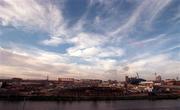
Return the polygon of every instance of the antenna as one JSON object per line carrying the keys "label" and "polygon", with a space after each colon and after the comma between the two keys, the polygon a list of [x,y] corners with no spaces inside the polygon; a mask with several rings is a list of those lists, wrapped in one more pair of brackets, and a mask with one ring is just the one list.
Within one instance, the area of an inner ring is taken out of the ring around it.
{"label": "antenna", "polygon": [[49,81],[49,76],[47,74],[47,79],[45,80]]}
{"label": "antenna", "polygon": [[179,79],[178,75],[176,78],[177,82]]}
{"label": "antenna", "polygon": [[138,72],[136,72],[137,76],[138,79],[139,77],[139,76]]}
{"label": "antenna", "polygon": [[155,76],[156,78],[157,74],[155,71]]}
{"label": "antenna", "polygon": [[157,75],[156,71],[154,74],[155,76],[155,81],[157,76]]}

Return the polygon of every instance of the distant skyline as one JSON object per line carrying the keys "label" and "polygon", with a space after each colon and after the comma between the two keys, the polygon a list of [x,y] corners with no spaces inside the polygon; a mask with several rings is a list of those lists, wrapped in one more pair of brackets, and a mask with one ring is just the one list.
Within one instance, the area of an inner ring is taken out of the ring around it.
{"label": "distant skyline", "polygon": [[155,72],[163,78],[175,78],[180,75],[180,0],[0,0],[0,78],[6,78],[19,77],[27,79],[45,79],[48,74],[50,79],[57,79],[58,77],[89,78],[107,80],[105,79],[124,80],[124,75],[135,76],[137,71],[140,76],[146,79],[154,79],[155,75]]}

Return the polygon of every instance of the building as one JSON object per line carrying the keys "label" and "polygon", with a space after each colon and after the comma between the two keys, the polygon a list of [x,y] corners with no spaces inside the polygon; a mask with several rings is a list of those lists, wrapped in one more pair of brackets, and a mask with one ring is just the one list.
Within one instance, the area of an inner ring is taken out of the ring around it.
{"label": "building", "polygon": [[162,80],[161,76],[159,74],[157,77],[156,75],[156,80],[157,82],[161,82]]}
{"label": "building", "polygon": [[75,79],[73,78],[58,78],[58,82],[61,83],[66,84],[70,84],[74,83]]}
{"label": "building", "polygon": [[1,81],[0,84],[0,88],[1,88],[3,83]]}
{"label": "building", "polygon": [[154,83],[153,81],[142,81],[144,82],[140,82],[139,85],[147,87],[151,87],[155,84]]}
{"label": "building", "polygon": [[97,86],[102,83],[102,80],[94,79],[81,79],[83,85],[88,87],[93,86]]}
{"label": "building", "polygon": [[167,85],[171,86],[175,84],[176,80],[174,79],[166,79],[165,81],[165,85]]}
{"label": "building", "polygon": [[11,79],[12,83],[12,84],[19,85],[20,85],[20,83],[24,80],[20,78],[13,78]]}

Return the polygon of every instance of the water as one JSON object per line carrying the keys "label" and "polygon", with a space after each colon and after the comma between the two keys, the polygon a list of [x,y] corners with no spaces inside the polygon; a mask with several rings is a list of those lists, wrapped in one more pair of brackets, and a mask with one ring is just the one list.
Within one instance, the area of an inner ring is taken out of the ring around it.
{"label": "water", "polygon": [[64,102],[60,102],[42,101],[28,101],[24,102],[22,101],[18,102],[0,101],[0,110],[180,110],[180,100],[160,100],[156,101],[144,100],[127,100],[123,101],[84,101]]}

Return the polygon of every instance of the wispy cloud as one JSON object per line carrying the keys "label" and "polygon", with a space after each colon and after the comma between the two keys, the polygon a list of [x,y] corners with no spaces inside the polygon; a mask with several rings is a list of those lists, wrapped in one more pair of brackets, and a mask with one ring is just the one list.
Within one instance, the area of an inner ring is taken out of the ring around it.
{"label": "wispy cloud", "polygon": [[55,45],[60,44],[63,39],[61,37],[65,35],[65,26],[66,24],[63,17],[61,9],[56,6],[56,5],[49,1],[46,3],[42,1],[32,0],[24,0],[26,1],[20,0],[12,0],[14,1],[8,0],[4,0],[0,1],[0,21],[1,25],[6,26],[12,26],[16,28],[22,29],[26,31],[41,31],[47,33],[49,36],[51,38],[42,42],[43,43],[47,45]]}
{"label": "wispy cloud", "polygon": [[179,49],[178,53],[176,54],[180,53],[180,44],[173,46],[169,48],[165,49],[161,51],[163,53],[171,51],[175,49]]}
{"label": "wispy cloud", "polygon": [[134,45],[138,45],[136,46],[142,45],[140,46],[145,45],[151,43],[158,42],[162,40],[163,38],[163,40],[167,38],[165,37],[168,35],[164,34],[159,34],[161,35],[156,36],[152,38],[151,36],[151,38],[138,41],[131,41],[130,43]]}
{"label": "wispy cloud", "polygon": [[180,22],[180,7],[178,7],[177,10],[177,12],[176,12],[174,17],[173,17],[171,21],[174,22],[175,21],[178,25]]}
{"label": "wispy cloud", "polygon": [[[77,5],[72,3],[55,0],[0,0],[0,40],[1,44],[0,53],[0,76],[4,77],[9,76],[20,76],[29,78],[44,77],[48,74],[55,78],[60,75],[65,77],[88,78],[94,78],[117,79],[128,73],[139,72],[144,73],[144,75],[155,72],[158,72],[166,74],[174,73],[179,70],[179,61],[175,58],[171,58],[180,56],[178,51],[179,47],[178,42],[179,30],[178,25],[179,19],[178,6],[173,5],[174,1],[170,0],[106,0],[89,0],[77,3],[82,6],[83,9],[72,10],[71,7]],[[171,12],[175,12],[172,16],[168,16],[169,8]],[[169,20],[171,25],[167,25],[170,24],[164,22]],[[10,28],[14,31],[9,31]]]}
{"label": "wispy cloud", "polygon": [[[136,27],[138,25],[142,25],[140,26],[145,25],[149,26],[151,25],[153,20],[157,17],[158,17],[158,14],[172,1],[170,0],[156,0],[158,1],[150,0],[144,0],[141,4],[140,2],[136,9],[129,18],[126,19],[128,19],[127,22],[126,22],[122,25],[121,25],[115,30],[110,33],[111,36],[113,36],[117,34],[127,34],[131,31],[133,31]],[[144,22],[144,24],[141,23]]]}

